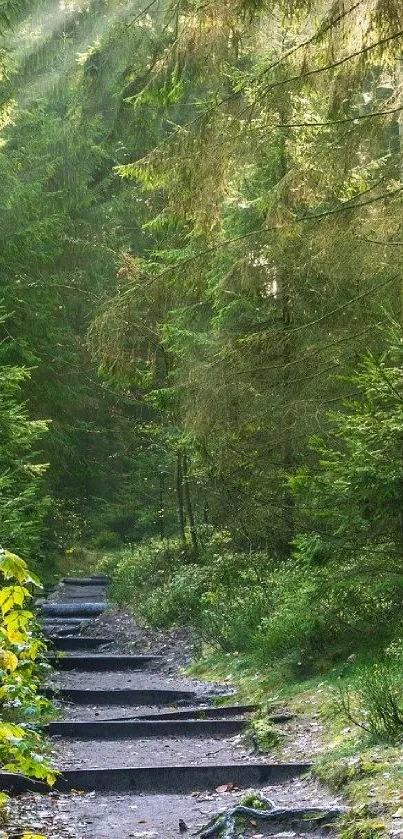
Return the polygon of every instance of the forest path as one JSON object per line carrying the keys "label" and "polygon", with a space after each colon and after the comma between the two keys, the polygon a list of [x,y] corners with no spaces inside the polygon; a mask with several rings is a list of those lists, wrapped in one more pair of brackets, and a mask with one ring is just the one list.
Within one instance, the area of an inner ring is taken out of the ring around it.
{"label": "forest path", "polygon": [[[55,748],[55,762],[64,775],[57,785],[61,793],[49,795],[43,831],[48,837],[52,811],[57,813],[51,837],[71,837],[78,839],[127,839],[135,837],[172,839],[181,834],[194,835],[216,815],[233,807],[252,787],[286,813],[265,820],[247,819],[242,837],[273,835],[285,838],[323,834],[339,803],[307,775],[308,764],[268,762],[267,756],[256,751],[242,735],[253,708],[236,706],[227,688],[176,676],[175,651],[150,650],[150,637],[133,624],[121,632],[118,615],[109,625],[102,615],[106,607],[107,584],[103,577],[94,577],[87,580],[67,579],[58,586],[44,606],[44,628],[52,639],[54,650],[62,651],[48,692],[56,691],[62,719],[47,726]],[[317,811],[329,814],[323,819],[306,819],[307,814]],[[41,823],[42,797],[38,796],[38,827]],[[218,698],[230,704],[217,707],[214,703]]]}

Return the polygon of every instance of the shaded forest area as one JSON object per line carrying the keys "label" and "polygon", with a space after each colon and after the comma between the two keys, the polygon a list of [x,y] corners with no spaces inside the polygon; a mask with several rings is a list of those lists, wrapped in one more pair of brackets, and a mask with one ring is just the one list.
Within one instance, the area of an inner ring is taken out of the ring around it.
{"label": "shaded forest area", "polygon": [[403,521],[403,365],[402,66],[403,9],[399,0],[268,2],[257,0],[192,2],[85,0],[9,3],[2,6],[1,166],[0,519],[1,543],[48,576],[58,556],[85,548],[106,554],[118,602],[139,602],[142,617],[161,626],[192,623],[203,639],[227,652],[254,653],[262,664],[281,660],[289,672],[316,673],[362,648],[387,659],[393,671],[401,657]]}

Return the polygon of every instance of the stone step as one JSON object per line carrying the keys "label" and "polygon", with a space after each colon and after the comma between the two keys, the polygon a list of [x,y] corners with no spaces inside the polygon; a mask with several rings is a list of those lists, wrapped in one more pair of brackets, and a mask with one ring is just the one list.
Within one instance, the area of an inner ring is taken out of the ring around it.
{"label": "stone step", "polygon": [[[187,765],[113,768],[71,769],[65,770],[57,777],[53,790],[67,792],[71,790],[115,792],[119,794],[149,792],[169,793],[174,792],[188,793],[200,790],[215,790],[219,785],[230,784],[240,788],[257,788],[269,784],[278,784],[307,772],[312,765],[308,763],[239,763],[241,764],[207,765],[199,766]],[[52,789],[45,784],[16,774],[0,771],[0,788],[6,792],[15,793],[30,791],[46,792]]]}
{"label": "stone step", "polygon": [[47,641],[48,639],[53,637],[58,638],[63,638],[67,636],[72,637],[77,637],[77,634],[82,631],[84,623],[85,622],[81,619],[66,625],[64,621],[57,623],[47,623],[42,625],[42,631]]}
{"label": "stone step", "polygon": [[247,720],[237,719],[191,720],[175,720],[95,721],[78,721],[54,722],[48,724],[42,728],[47,734],[82,740],[115,740],[126,739],[172,737],[179,738],[188,737],[231,737],[241,732],[245,727]]}
{"label": "stone step", "polygon": [[63,688],[59,689],[45,688],[42,692],[46,697],[76,704],[104,706],[103,705],[134,706],[145,705],[152,706],[165,705],[183,701],[196,701],[196,695],[190,691],[163,689],[122,689],[108,690]]}
{"label": "stone step", "polygon": [[98,790],[119,791],[119,793],[156,791],[163,792],[190,792],[201,789],[213,789],[222,784],[231,783],[240,788],[260,786],[270,783],[279,783],[289,778],[298,776],[310,768],[308,764],[249,764],[248,763],[210,766],[163,766],[104,769],[72,769],[63,771],[63,780],[56,780],[56,788],[60,790],[79,789],[86,791]]}
{"label": "stone step", "polygon": [[108,583],[108,579],[106,575],[95,575],[89,578],[73,577],[66,577],[61,579],[61,582],[66,585],[82,586],[101,585],[106,586]]}
{"label": "stone step", "polygon": [[116,671],[136,669],[137,670],[153,663],[160,663],[163,657],[152,655],[123,655],[121,654],[111,655],[100,653],[99,654],[79,655],[70,654],[64,655],[49,655],[48,660],[56,669],[64,671],[85,671],[89,672]]}
{"label": "stone step", "polygon": [[66,616],[64,617],[44,617],[41,621],[42,627],[46,628],[50,626],[58,626],[66,629],[66,632],[69,628],[73,628],[86,622],[88,623],[89,617],[72,617]]}
{"label": "stone step", "polygon": [[60,652],[73,652],[79,650],[90,650],[113,643],[114,639],[106,637],[72,636],[60,637],[56,635],[48,635],[48,642]]}
{"label": "stone step", "polygon": [[42,632],[46,637],[50,636],[54,633],[67,635],[72,633],[75,634],[81,631],[87,620],[86,618],[75,618],[73,619],[49,619],[42,622]]}
{"label": "stone step", "polygon": [[[124,719],[128,721],[141,719],[160,720],[181,720],[204,719],[224,719],[230,717],[240,717],[254,712],[258,710],[258,706],[252,705],[235,705],[233,706],[213,706],[188,708],[185,710],[165,712],[147,713],[145,712],[132,717],[118,718],[108,718],[108,721],[113,722]],[[274,715],[270,718],[272,722],[283,722],[291,718],[291,715]]]}
{"label": "stone step", "polygon": [[105,601],[93,602],[85,602],[78,602],[66,603],[64,602],[44,603],[40,605],[40,611],[42,615],[61,618],[66,617],[82,618],[98,616],[107,609],[107,604]]}
{"label": "stone step", "polygon": [[49,598],[48,602],[59,602],[68,603],[76,601],[80,604],[82,602],[91,602],[95,601],[98,602],[106,600],[106,588],[86,589],[70,587],[62,587],[64,588],[59,590],[57,599],[53,598]]}

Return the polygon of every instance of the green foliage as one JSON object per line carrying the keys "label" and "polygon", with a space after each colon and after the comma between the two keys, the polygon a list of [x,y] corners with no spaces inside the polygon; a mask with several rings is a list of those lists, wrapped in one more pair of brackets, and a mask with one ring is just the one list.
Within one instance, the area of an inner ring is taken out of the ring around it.
{"label": "green foliage", "polygon": [[267,752],[279,743],[280,739],[280,734],[273,726],[268,718],[263,716],[259,716],[251,722],[250,734],[253,742],[262,752]]}
{"label": "green foliage", "polygon": [[2,549],[0,556],[0,573],[1,577],[0,604],[2,619],[0,634],[0,698],[2,709],[2,720],[0,726],[0,759],[4,769],[44,780],[51,784],[54,780],[54,774],[44,754],[44,745],[34,725],[50,706],[40,695],[40,681],[49,668],[45,661],[46,646],[39,636],[33,614],[28,605],[32,597],[32,589],[40,585],[39,580],[28,568],[25,562],[17,556]]}
{"label": "green foliage", "polygon": [[355,748],[350,747],[350,754],[341,756],[335,759],[333,755],[331,759],[327,756],[320,760],[315,767],[315,775],[332,789],[337,790],[341,790],[350,783],[375,777],[378,772],[386,769],[386,764],[383,764],[366,753],[357,754]]}
{"label": "green foliage", "polygon": [[[10,484],[15,470],[0,469],[7,505],[1,508],[12,519],[0,534],[6,544],[37,558],[40,546],[49,556],[75,541],[90,540],[100,528],[113,531],[117,542],[131,541],[144,527],[149,534],[157,532],[158,487],[155,492],[152,513],[138,526],[139,510],[144,488],[143,479],[134,468],[142,445],[136,427],[145,409],[129,386],[123,395],[116,382],[102,382],[98,377],[100,358],[92,358],[87,343],[88,324],[118,280],[120,254],[142,246],[141,222],[145,214],[143,202],[115,175],[114,166],[132,154],[148,137],[148,129],[137,130],[145,115],[134,116],[127,100],[134,80],[130,64],[134,55],[145,67],[154,49],[155,30],[126,24],[140,7],[135,2],[123,8],[112,0],[106,9],[78,2],[61,14],[56,1],[43,4],[16,4],[15,28],[6,42],[9,72],[0,79],[1,101],[10,103],[1,123],[0,168],[2,175],[0,219],[3,236],[0,260],[4,306],[11,313],[1,329],[1,363],[13,370],[30,369],[20,383],[30,416],[50,418],[49,429],[42,442],[43,460],[50,463],[43,482],[53,505],[42,504],[44,516],[40,519],[41,500],[34,492],[19,496],[19,488]],[[36,543],[27,535],[37,515]],[[22,478],[24,457],[21,451],[19,473]]]}
{"label": "green foliage", "polygon": [[[203,636],[229,650],[257,649],[263,661],[286,657],[301,674],[354,650],[359,645],[383,647],[394,638],[399,625],[401,601],[401,556],[402,547],[400,481],[400,441],[402,429],[402,346],[399,333],[394,330],[388,350],[379,362],[373,357],[368,358],[354,380],[363,397],[331,417],[333,434],[319,444],[316,440],[317,464],[296,471],[289,484],[297,503],[304,497],[304,519],[312,530],[295,537],[293,559],[276,564],[266,555],[255,551],[248,554],[233,551],[227,540],[211,539],[193,559],[181,543],[169,552],[162,546],[143,546],[119,564],[116,578],[126,598],[138,588],[143,592],[141,611],[148,620],[168,626],[179,621],[195,625]],[[385,690],[382,698],[381,681],[374,680],[372,700],[375,716],[382,713],[375,708],[377,691],[390,721],[384,725],[396,726],[397,717],[390,694]],[[381,721],[372,725],[377,736],[381,734]]]}
{"label": "green foliage", "polygon": [[348,685],[340,685],[340,699],[341,707],[348,720],[370,734],[376,739],[396,740],[403,736],[403,689],[402,662],[394,662],[386,661],[381,663],[375,663],[370,669],[366,669],[359,675],[358,680],[353,689]]}
{"label": "green foliage", "polygon": [[267,810],[267,802],[261,794],[257,791],[251,791],[243,796],[240,800],[240,804],[244,806],[249,807],[256,809]]}
{"label": "green foliage", "polygon": [[[114,573],[116,597],[122,601],[140,603],[141,614],[152,623],[165,626],[191,622],[205,639],[220,645],[224,650],[241,651],[253,650],[262,662],[284,658],[300,675],[314,671],[363,646],[382,649],[395,638],[399,627],[401,600],[401,500],[396,488],[400,480],[400,441],[402,429],[402,345],[394,330],[389,348],[380,362],[370,356],[353,382],[362,390],[362,399],[331,415],[332,435],[321,442],[317,465],[299,470],[289,482],[298,504],[300,497],[310,498],[303,515],[313,531],[295,538],[293,559],[275,564],[264,553],[234,551],[227,534],[216,535],[193,556],[181,543],[167,547],[162,543],[144,544],[120,561]],[[387,672],[381,667],[366,675],[358,689],[367,728],[375,737],[395,736],[401,728],[401,713],[397,698],[398,687],[392,679],[392,669]]]}
{"label": "green foliage", "polygon": [[25,408],[21,403],[21,393],[24,382],[30,377],[28,371],[19,367],[0,365],[0,494],[1,498],[0,519],[0,542],[9,544],[36,558],[40,551],[44,522],[49,509],[49,500],[45,494],[43,477],[48,465],[38,462],[38,444],[47,430],[47,423],[31,420]]}
{"label": "green foliage", "polygon": [[265,572],[265,557],[254,555],[252,565],[248,556],[233,553],[226,534],[217,534],[204,547],[203,552],[196,556],[180,542],[171,541],[168,545],[156,540],[135,547],[118,561],[113,556],[105,566],[112,576],[111,596],[121,603],[139,602],[139,613],[151,623],[166,627],[191,624],[199,630],[203,638],[217,642],[225,649],[232,650],[245,649],[251,643],[256,630],[256,623],[267,608],[267,596],[262,585],[258,582]]}
{"label": "green foliage", "polygon": [[366,808],[353,808],[346,817],[345,815],[340,822],[340,831],[339,835],[344,839],[378,839],[386,833],[385,825],[382,820],[370,817],[366,812]]}
{"label": "green foliage", "polygon": [[[372,354],[367,357],[358,374],[351,378],[351,382],[358,390],[361,397],[359,401],[346,406],[346,410],[329,415],[331,426],[328,439],[313,440],[318,460],[319,470],[302,469],[290,479],[290,484],[297,497],[307,498],[307,515],[322,527],[328,555],[338,553],[337,539],[343,540],[343,551],[350,555],[363,550],[376,551],[377,547],[384,553],[399,557],[403,543],[401,508],[401,491],[403,480],[400,452],[400,445],[403,428],[403,379],[402,374],[403,348],[400,329],[397,325],[388,336],[386,352],[379,359]],[[335,537],[332,543],[329,537],[330,532]]]}

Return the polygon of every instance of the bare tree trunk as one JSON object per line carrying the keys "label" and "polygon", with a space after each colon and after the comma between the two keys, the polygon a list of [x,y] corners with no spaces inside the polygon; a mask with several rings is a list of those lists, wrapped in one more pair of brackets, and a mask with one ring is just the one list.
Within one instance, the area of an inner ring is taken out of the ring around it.
{"label": "bare tree trunk", "polygon": [[161,541],[164,541],[165,535],[165,520],[164,497],[164,492],[163,475],[160,471],[159,478],[159,506],[158,513],[159,529],[160,537]]}
{"label": "bare tree trunk", "polygon": [[193,508],[191,500],[188,470],[188,462],[186,452],[184,452],[182,461],[183,465],[183,485],[187,516],[189,524],[189,528],[192,544],[195,551],[197,554],[198,548],[198,542]]}
{"label": "bare tree trunk", "polygon": [[183,477],[182,454],[179,450],[177,454],[177,459],[175,481],[176,488],[177,508],[178,534],[184,545],[186,543],[185,528],[184,502],[183,489]]}
{"label": "bare tree trunk", "polygon": [[[290,363],[292,354],[291,352],[290,339],[288,333],[291,327],[291,308],[288,293],[287,284],[284,282],[282,292],[283,296],[282,303],[283,349],[283,383],[284,405],[284,435],[283,458],[284,470],[286,474],[290,473],[294,466],[294,450],[292,436],[293,417],[290,402]],[[283,508],[283,516],[285,528],[285,549],[288,554],[295,534],[294,513],[294,498],[287,488],[284,489]]]}
{"label": "bare tree trunk", "polygon": [[[290,296],[290,286],[289,279],[283,274],[280,279],[280,286],[279,290],[280,296],[282,331],[283,390],[284,408],[284,431],[283,460],[284,470],[287,475],[294,466],[294,451],[292,435],[293,421],[293,414],[290,403],[290,363],[292,359],[292,352],[289,333],[292,326],[292,312]],[[295,533],[294,514],[294,498],[286,487],[283,496],[283,516],[285,536],[284,543],[285,551],[288,555]],[[279,165],[279,179],[282,180],[286,176],[288,169],[288,164],[286,152],[285,139],[282,137]],[[286,113],[280,113],[281,122],[286,122]]]}

